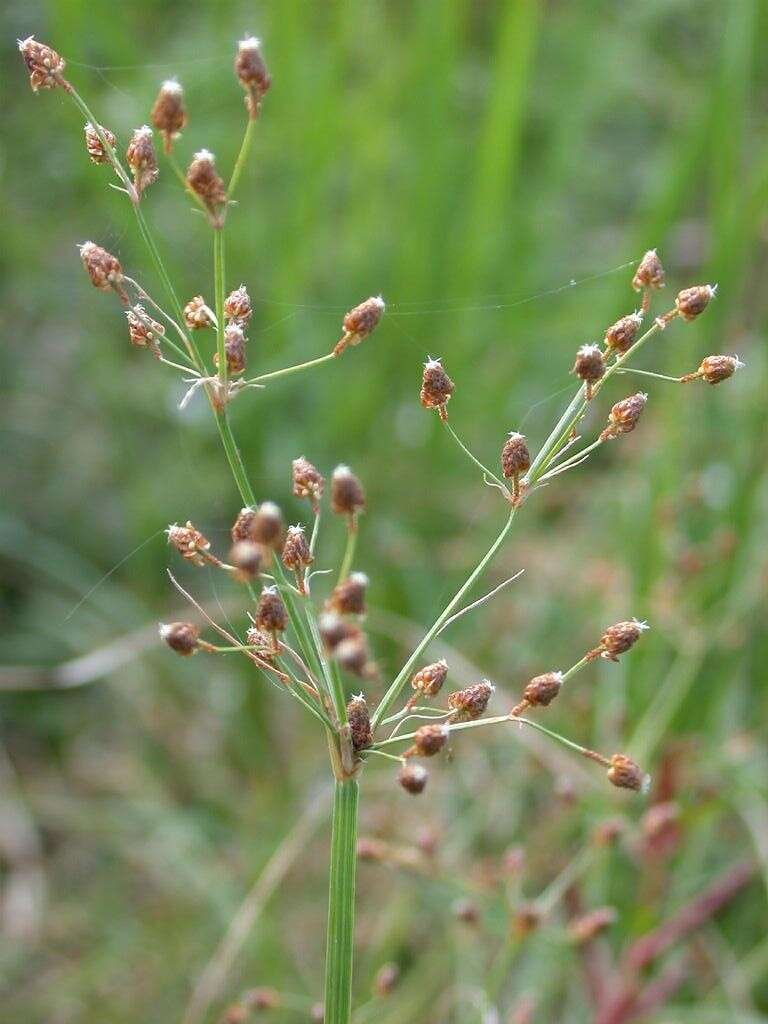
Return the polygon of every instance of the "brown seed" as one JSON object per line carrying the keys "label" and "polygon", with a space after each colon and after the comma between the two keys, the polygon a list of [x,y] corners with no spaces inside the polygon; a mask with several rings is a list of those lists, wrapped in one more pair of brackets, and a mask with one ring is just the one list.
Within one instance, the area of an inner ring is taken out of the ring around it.
{"label": "brown seed", "polygon": [[367,642],[362,633],[357,634],[342,640],[333,648],[333,656],[344,671],[363,679],[371,679],[376,671],[371,663]]}
{"label": "brown seed", "polygon": [[607,772],[608,779],[614,786],[640,792],[646,792],[650,784],[650,777],[628,756],[621,754],[614,754],[611,759],[611,765]]}
{"label": "brown seed", "polygon": [[414,675],[411,681],[412,688],[426,697],[433,697],[437,695],[444,684],[448,671],[448,664],[445,658],[419,669]]}
{"label": "brown seed", "polygon": [[264,549],[257,543],[250,540],[239,540],[233,545],[227,561],[237,570],[237,576],[241,581],[246,582],[253,580],[260,574],[264,560]]}
{"label": "brown seed", "polygon": [[276,548],[281,547],[284,530],[284,524],[281,511],[277,505],[272,502],[265,501],[257,509],[251,524],[251,538],[259,543]]}
{"label": "brown seed", "polygon": [[165,333],[165,327],[150,318],[142,306],[138,304],[126,312],[129,329],[130,342],[137,347],[149,347],[155,355],[159,355],[159,344]]}
{"label": "brown seed", "polygon": [[703,285],[685,289],[679,292],[675,300],[675,304],[678,314],[687,322],[693,321],[702,313],[716,293],[717,286]]}
{"label": "brown seed", "polygon": [[[604,659],[618,661],[618,656],[627,652],[633,647],[640,637],[649,627],[647,623],[634,619],[617,623],[607,628],[602,635],[600,643],[596,650]],[[595,656],[593,651],[590,655]]]}
{"label": "brown seed", "polygon": [[605,365],[603,355],[598,345],[586,345],[578,348],[576,359],[572,371],[576,376],[587,384],[588,397],[591,397],[591,386],[602,378],[605,372]]}
{"label": "brown seed", "polygon": [[255,626],[247,628],[246,635],[246,639],[248,646],[255,648],[255,653],[261,658],[269,661],[274,653],[272,637],[267,633]]}
{"label": "brown seed", "polygon": [[359,480],[346,465],[340,465],[333,471],[331,486],[331,507],[333,512],[340,515],[346,515],[353,520],[366,506],[365,493]]}
{"label": "brown seed", "polygon": [[501,454],[501,464],[505,479],[516,478],[530,468],[531,460],[525,436],[516,432],[510,432]]}
{"label": "brown seed", "polygon": [[368,585],[368,578],[364,573],[356,572],[351,574],[347,579],[336,585],[329,599],[328,605],[340,614],[364,615],[366,611],[366,593]]}
{"label": "brown seed", "polygon": [[648,397],[646,393],[638,393],[628,397],[615,404],[611,409],[606,427],[600,435],[600,440],[605,441],[630,432],[634,430],[645,407]]}
{"label": "brown seed", "polygon": [[187,521],[185,526],[173,524],[167,528],[168,542],[186,559],[199,567],[206,563],[208,553],[210,549],[210,543],[201,532],[197,530],[191,522]]}
{"label": "brown seed", "polygon": [[202,295],[199,295],[192,298],[185,306],[183,311],[185,323],[189,329],[194,330],[210,327],[213,322],[210,316],[209,309]]}
{"label": "brown seed", "polygon": [[263,587],[263,589],[258,602],[254,619],[257,628],[268,633],[282,632],[287,628],[288,620],[286,608],[276,586]]}
{"label": "brown seed", "polygon": [[343,322],[343,335],[333,350],[335,355],[339,355],[349,346],[355,346],[369,336],[379,323],[385,309],[385,303],[381,296],[369,298],[352,309],[345,316]]}
{"label": "brown seed", "polygon": [[255,37],[247,37],[239,42],[234,67],[237,78],[246,91],[246,103],[251,119],[256,119],[259,112],[261,100],[271,86],[271,78],[267,70],[261,51],[260,41]]}
{"label": "brown seed", "polygon": [[374,981],[374,991],[376,995],[383,998],[391,994],[396,986],[400,976],[400,969],[396,963],[391,962],[383,965],[376,974]]}
{"label": "brown seed", "polygon": [[562,684],[562,672],[549,672],[532,678],[523,691],[523,700],[530,706],[548,706],[559,694]]}
{"label": "brown seed", "polygon": [[693,380],[702,379],[711,385],[715,385],[731,377],[738,369],[743,368],[744,364],[737,356],[719,355],[711,355],[704,358],[696,372],[681,377],[682,382],[688,382]]}
{"label": "brown seed", "polygon": [[[89,156],[92,162],[98,164],[108,163],[110,158],[95,127],[89,121],[84,128],[86,148]],[[99,124],[99,129],[101,133],[106,139],[110,146],[114,149],[116,145],[116,137],[110,130]]]}
{"label": "brown seed", "polygon": [[617,913],[614,907],[606,906],[598,908],[579,917],[571,922],[568,929],[572,941],[578,945],[587,944],[617,921]]}
{"label": "brown seed", "polygon": [[293,460],[292,467],[293,493],[300,498],[308,498],[316,511],[324,489],[324,479],[316,467],[303,456]]}
{"label": "brown seed", "polygon": [[31,36],[24,40],[18,40],[18,47],[21,53],[30,76],[30,86],[35,93],[40,89],[50,89],[60,86],[69,89],[68,84],[61,77],[66,65],[64,60],[54,49],[37,41]]}
{"label": "brown seed", "polygon": [[447,420],[446,404],[450,399],[455,389],[455,385],[444,369],[439,359],[435,360],[430,359],[424,366],[420,396],[421,405],[425,408],[432,408],[437,409],[442,420]]}
{"label": "brown seed", "polygon": [[123,276],[122,268],[118,259],[103,248],[90,241],[82,244],[79,249],[83,264],[94,286],[102,291],[116,290],[121,297],[125,296],[122,286]]}
{"label": "brown seed", "polygon": [[414,795],[420,794],[425,789],[428,779],[428,772],[423,766],[415,764],[408,764],[401,767],[398,776],[398,781],[402,788]]}
{"label": "brown seed", "polygon": [[197,652],[200,631],[193,623],[176,622],[168,624],[161,624],[159,630],[161,639],[175,652],[183,656],[189,656]]}
{"label": "brown seed", "polygon": [[231,535],[233,543],[253,539],[252,532],[253,524],[257,514],[255,509],[248,507],[244,507],[240,511],[234,524],[231,529]]}
{"label": "brown seed", "polygon": [[[227,368],[229,374],[239,374],[245,371],[246,363],[246,338],[242,329],[237,323],[231,322],[226,325],[224,333]],[[218,351],[214,355],[214,362],[218,368],[219,363]]]}
{"label": "brown seed", "polygon": [[636,312],[619,319],[606,330],[604,339],[608,350],[620,355],[625,353],[635,343],[642,321],[642,315]]}
{"label": "brown seed", "polygon": [[334,612],[326,612],[319,617],[318,624],[320,635],[324,645],[329,652],[333,652],[339,644],[346,640],[359,637],[362,633],[358,627],[344,620],[341,616]]}
{"label": "brown seed", "polygon": [[488,680],[484,680],[463,689],[450,694],[447,701],[448,705],[454,712],[450,719],[454,722],[462,722],[474,720],[480,718],[485,711],[495,688]]}
{"label": "brown seed", "polygon": [[203,149],[196,153],[187,170],[186,179],[188,186],[199,199],[207,211],[212,225],[217,228],[222,226],[226,209],[227,198],[225,184],[215,168],[215,158],[210,151]]}
{"label": "brown seed", "polygon": [[153,142],[153,132],[149,126],[144,125],[134,131],[126,151],[126,161],[132,172],[136,191],[140,196],[146,188],[157,180],[159,174],[159,170]]}
{"label": "brown seed", "polygon": [[427,757],[433,756],[440,752],[447,743],[450,731],[446,724],[429,724],[421,727],[417,730],[414,738],[413,753],[418,756]]}
{"label": "brown seed", "polygon": [[369,711],[364,696],[360,694],[351,698],[347,705],[347,718],[350,726],[353,749],[357,752],[370,746],[373,740]]}
{"label": "brown seed", "polygon": [[665,276],[663,267],[655,249],[646,252],[636,270],[632,282],[633,289],[638,292],[644,289],[653,288],[658,289],[664,287]]}
{"label": "brown seed", "polygon": [[184,102],[183,87],[174,79],[163,82],[153,105],[150,116],[154,126],[163,136],[165,153],[170,153],[172,148],[172,141],[177,138],[187,123],[187,114]]}
{"label": "brown seed", "polygon": [[251,319],[252,315],[252,307],[250,297],[244,284],[241,284],[238,288],[232,291],[227,297],[224,304],[224,312],[227,319],[237,322],[240,326],[245,327]]}
{"label": "brown seed", "polygon": [[289,527],[282,552],[282,562],[289,570],[298,571],[310,565],[314,560],[308,545],[303,527],[299,525]]}

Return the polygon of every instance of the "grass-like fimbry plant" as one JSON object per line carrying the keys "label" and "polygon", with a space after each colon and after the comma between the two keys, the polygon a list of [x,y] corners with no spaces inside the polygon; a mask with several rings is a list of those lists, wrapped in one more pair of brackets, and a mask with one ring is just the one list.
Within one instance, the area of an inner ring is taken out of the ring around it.
{"label": "grass-like fimbry plant", "polygon": [[[325,476],[303,456],[293,462],[293,493],[308,501],[313,523],[308,537],[302,526],[285,527],[279,507],[256,498],[231,428],[228,407],[241,394],[338,358],[376,331],[385,307],[380,296],[367,299],[349,311],[330,351],[293,366],[247,378],[247,329],[253,311],[246,286],[228,291],[225,244],[227,215],[246,161],[270,78],[257,39],[243,39],[236,54],[235,72],[245,91],[247,118],[242,145],[228,183],[221,175],[211,152],[198,150],[185,173],[175,160],[174,142],[187,123],[183,91],[175,80],[164,83],[150,115],[171,168],[212,230],[214,299],[210,306],[201,294],[183,302],[173,285],[143,208],[143,196],[160,174],[150,126],[134,130],[122,162],[117,154],[117,136],[101,124],[64,74],[65,62],[53,49],[30,38],[20,43],[33,89],[58,88],[67,93],[85,117],[85,145],[92,162],[111,166],[136,215],[138,227],[165,290],[162,306],[104,247],[88,241],[79,247],[84,266],[96,288],[115,295],[125,310],[131,342],[184,376],[189,386],[184,403],[203,392],[211,408],[243,506],[232,526],[232,549],[219,555],[192,522],[168,527],[168,541],[191,565],[209,566],[242,582],[253,602],[244,640],[211,618],[172,576],[175,587],[198,611],[219,641],[204,638],[196,622],[175,622],[160,627],[163,640],[180,655],[239,652],[297,702],[324,729],[335,784],[330,866],[324,1020],[329,1024],[347,1024],[351,1011],[356,851],[360,773],[372,758],[396,763],[400,786],[411,795],[423,792],[429,778],[421,760],[435,756],[461,731],[500,725],[534,728],[603,768],[611,785],[638,792],[646,789],[648,777],[629,755],[604,756],[543,726],[527,712],[549,705],[573,677],[596,659],[616,660],[634,647],[647,625],[635,619],[615,623],[566,671],[548,670],[530,680],[516,705],[505,714],[483,717],[495,688],[484,679],[451,693],[442,707],[435,703],[450,672],[446,661],[423,664],[433,641],[457,619],[481,606],[501,588],[465,605],[466,599],[508,537],[518,513],[539,489],[586,462],[601,446],[636,429],[648,397],[640,391],[612,405],[604,428],[593,441],[581,445],[580,425],[612,376],[634,373],[679,384],[700,380],[714,385],[730,377],[740,364],[735,355],[708,355],[694,372],[676,378],[633,368],[632,358],[675,320],[696,321],[714,296],[715,288],[704,284],[679,291],[673,306],[640,332],[653,292],[664,285],[664,270],[654,250],[645,254],[631,283],[642,296],[641,311],[623,316],[605,331],[604,344],[581,346],[572,369],[579,382],[572,399],[534,457],[523,434],[513,430],[503,444],[498,474],[472,452],[449,423],[447,409],[456,387],[439,360],[428,360],[421,383],[420,404],[436,411],[449,434],[500,497],[506,513],[498,536],[395,674],[374,710],[364,694],[348,697],[348,677],[367,683],[379,676],[363,628],[367,580],[355,570],[357,521],[366,506],[363,485],[347,466],[336,466],[331,479],[331,511],[346,523],[347,543],[333,585],[318,604],[317,561]],[[216,335],[210,353],[196,340],[208,329]]]}

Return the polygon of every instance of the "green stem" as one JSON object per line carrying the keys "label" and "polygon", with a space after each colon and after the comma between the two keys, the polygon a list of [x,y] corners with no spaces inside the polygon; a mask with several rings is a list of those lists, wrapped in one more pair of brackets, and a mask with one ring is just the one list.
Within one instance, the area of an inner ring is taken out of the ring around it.
{"label": "green stem", "polygon": [[389,711],[405,685],[414,666],[424,651],[440,631],[445,622],[466,594],[481,575],[509,534],[514,520],[515,510],[513,509],[501,531],[487,552],[419,643],[383,697],[372,718],[371,724],[374,731]]}
{"label": "green stem", "polygon": [[355,907],[355,883],[358,803],[359,789],[355,778],[336,781],[334,795],[329,890],[325,991],[325,1024],[349,1024],[351,1013],[354,917]]}
{"label": "green stem", "polygon": [[334,353],[332,352],[323,356],[301,363],[263,374],[248,380],[247,384],[261,383],[279,378],[303,371],[312,367],[323,363],[335,358]]}
{"label": "green stem", "polygon": [[347,533],[347,540],[338,578],[339,585],[345,580],[349,574],[355,554],[358,532],[356,524],[350,524]]}
{"label": "green stem", "polygon": [[241,145],[227,190],[228,198],[231,199],[238,184],[250,152],[256,120],[253,118],[249,118],[243,137]]}
{"label": "green stem", "polygon": [[448,421],[445,421],[445,426],[458,445],[474,464],[480,468],[482,472],[490,478],[508,494],[509,490],[505,483],[478,459],[474,455],[458,436],[453,428]]}
{"label": "green stem", "polygon": [[214,229],[213,235],[214,243],[213,249],[214,259],[215,294],[216,316],[217,320],[216,331],[217,341],[218,369],[221,386],[223,401],[226,401],[228,378],[228,371],[225,344],[224,308],[225,296],[225,253],[223,228]]}

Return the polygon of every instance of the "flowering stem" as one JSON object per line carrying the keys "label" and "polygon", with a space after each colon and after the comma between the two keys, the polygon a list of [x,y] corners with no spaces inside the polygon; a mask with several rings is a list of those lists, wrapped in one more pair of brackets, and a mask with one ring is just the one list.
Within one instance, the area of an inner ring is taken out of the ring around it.
{"label": "flowering stem", "polygon": [[303,371],[312,367],[328,361],[336,357],[332,352],[323,356],[298,364],[260,375],[254,378],[249,379],[246,383],[251,384],[269,381]]}
{"label": "flowering stem", "polygon": [[253,134],[256,122],[255,118],[249,118],[246,127],[241,145],[227,190],[228,198],[231,199],[238,184],[249,155],[250,149],[252,144]]}
{"label": "flowering stem", "polygon": [[437,635],[448,618],[470,589],[481,575],[509,534],[514,520],[516,510],[512,509],[501,531],[489,549],[461,587],[454,596],[417,646],[385,694],[372,717],[371,724],[374,731],[389,711],[405,685],[414,666],[422,653]]}
{"label": "flowering stem", "polygon": [[359,787],[356,778],[336,781],[334,795],[329,890],[325,984],[325,1024],[348,1024],[351,1012],[356,855]]}
{"label": "flowering stem", "polygon": [[508,493],[508,488],[504,482],[489,469],[478,459],[476,458],[466,445],[462,442],[447,419],[444,423],[445,427],[465,454],[469,457],[472,462],[477,466],[500,487]]}
{"label": "flowering stem", "polygon": [[355,553],[358,533],[356,526],[350,524],[347,531],[347,540],[338,578],[338,584],[342,583],[348,576],[351,568]]}
{"label": "flowering stem", "polygon": [[622,368],[616,371],[620,374],[635,374],[661,380],[678,383],[682,382],[682,378],[634,368]]}
{"label": "flowering stem", "polygon": [[214,244],[213,248],[214,256],[214,264],[217,347],[219,377],[223,394],[226,400],[228,377],[228,371],[226,355],[224,325],[225,267],[224,228],[218,228],[213,231]]}

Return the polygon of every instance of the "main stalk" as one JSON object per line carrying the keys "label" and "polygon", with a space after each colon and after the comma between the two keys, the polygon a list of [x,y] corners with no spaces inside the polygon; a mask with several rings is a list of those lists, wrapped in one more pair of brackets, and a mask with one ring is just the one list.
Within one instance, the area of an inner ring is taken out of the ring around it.
{"label": "main stalk", "polygon": [[324,1024],[349,1024],[351,1014],[356,860],[359,785],[356,779],[338,779],[335,784],[332,825],[325,987],[325,1005]]}

